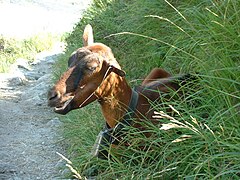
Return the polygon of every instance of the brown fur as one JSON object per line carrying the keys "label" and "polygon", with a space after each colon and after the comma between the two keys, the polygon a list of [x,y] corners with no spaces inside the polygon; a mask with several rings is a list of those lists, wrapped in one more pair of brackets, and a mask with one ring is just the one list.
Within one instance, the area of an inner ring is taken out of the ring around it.
{"label": "brown fur", "polygon": [[[68,98],[73,97],[72,101],[64,108],[56,109],[54,111],[61,114],[65,114],[74,109],[77,109],[83,107],[97,99],[100,103],[102,112],[106,121],[110,127],[114,127],[116,124],[125,113],[130,101],[132,89],[128,84],[125,78],[118,74],[124,74],[115,58],[110,48],[103,44],[99,43],[93,43],[93,38],[92,31],[89,25],[88,25],[84,32],[83,40],[85,47],[81,48],[74,52],[69,61],[69,69],[62,75],[60,79],[49,92],[48,97],[49,99],[48,104],[52,107],[61,107]],[[153,101],[159,98],[160,94],[151,90],[157,90],[163,93],[168,93],[171,89],[176,91],[180,86],[176,83],[173,82],[174,78],[169,73],[164,70],[159,68],[155,68],[151,72],[145,79],[137,90],[139,94],[139,98],[137,106],[137,116],[140,120],[144,115],[147,119],[152,120],[153,110],[150,109],[149,99]],[[74,88],[74,83],[81,72],[83,74],[76,88]],[[110,65],[114,67],[105,79],[106,73]],[[95,70],[88,70],[92,68]]]}

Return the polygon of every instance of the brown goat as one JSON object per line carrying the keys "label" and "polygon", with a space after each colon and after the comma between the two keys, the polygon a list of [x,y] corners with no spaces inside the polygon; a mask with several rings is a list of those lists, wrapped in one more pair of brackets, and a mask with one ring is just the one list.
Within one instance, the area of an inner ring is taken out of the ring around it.
{"label": "brown goat", "polygon": [[[110,128],[114,128],[126,113],[130,103],[133,91],[138,93],[138,98],[135,106],[134,113],[135,122],[139,121],[143,118],[143,116],[153,122],[153,109],[151,109],[149,101],[154,101],[160,98],[161,94],[166,94],[172,91],[178,91],[182,82],[185,81],[185,76],[172,77],[169,73],[162,69],[158,68],[153,69],[149,75],[145,79],[139,87],[134,90],[131,88],[124,77],[125,73],[121,68],[109,47],[101,43],[94,43],[91,25],[87,25],[84,31],[83,40],[84,47],[80,48],[73,52],[68,62],[69,69],[62,75],[60,79],[48,93],[48,105],[55,108],[54,112],[61,114],[67,114],[70,110],[81,108],[96,100],[100,103],[103,114],[107,124]],[[134,122],[133,127],[142,128]]]}

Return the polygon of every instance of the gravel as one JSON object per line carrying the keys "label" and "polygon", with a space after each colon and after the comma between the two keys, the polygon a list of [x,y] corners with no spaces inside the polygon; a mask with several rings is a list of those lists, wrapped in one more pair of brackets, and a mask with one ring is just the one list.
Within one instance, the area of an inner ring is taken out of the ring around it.
{"label": "gravel", "polygon": [[[58,43],[53,50],[39,53],[36,57],[36,59],[32,64],[28,64],[28,60],[19,58],[11,68],[10,73],[0,74],[0,168],[0,179],[28,180],[43,179],[63,179],[66,172],[65,163],[57,154],[57,152],[64,154],[64,150],[61,145],[62,138],[61,133],[61,122],[54,112],[48,107],[46,97],[48,88],[51,84],[52,66],[59,54],[63,52],[62,44]],[[7,36],[21,38],[25,38],[41,32],[61,33],[72,29],[74,25],[81,17],[82,12],[86,8],[89,1],[65,0],[56,1],[50,0],[43,0],[39,1],[35,0],[0,0],[0,21],[1,23],[0,34]]]}

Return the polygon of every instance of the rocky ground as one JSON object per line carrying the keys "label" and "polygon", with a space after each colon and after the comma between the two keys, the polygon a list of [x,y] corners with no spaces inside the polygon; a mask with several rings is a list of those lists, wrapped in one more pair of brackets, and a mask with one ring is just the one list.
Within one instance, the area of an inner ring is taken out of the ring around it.
{"label": "rocky ground", "polygon": [[47,105],[46,97],[51,81],[51,67],[58,55],[63,51],[59,48],[58,50],[47,52],[43,52],[39,54],[35,62],[29,65],[25,59],[20,59],[13,65],[9,74],[0,74],[0,148],[0,179],[53,179],[63,176],[63,172],[61,170],[63,166],[63,163],[61,159],[55,152],[59,152],[64,154],[60,144],[62,138],[59,126],[61,126],[61,122],[58,118]]}
{"label": "rocky ground", "polygon": [[[56,59],[59,53],[63,51],[61,43],[58,43],[51,51],[39,53],[32,64],[28,64],[28,60],[18,59],[16,63],[11,67],[11,71],[6,74],[0,74],[0,169],[0,180],[5,179],[21,180],[50,179],[63,179],[66,170],[62,170],[65,162],[55,153],[58,152],[64,154],[64,151],[61,145],[62,138],[60,130],[61,123],[59,119],[47,105],[46,98],[47,91],[51,83],[52,69],[52,65]],[[71,30],[75,22],[79,20],[83,11],[91,0],[61,0],[57,1],[51,0],[33,1],[25,0],[0,0],[0,21],[1,23],[0,34],[11,37],[24,38],[43,32],[60,33]]]}

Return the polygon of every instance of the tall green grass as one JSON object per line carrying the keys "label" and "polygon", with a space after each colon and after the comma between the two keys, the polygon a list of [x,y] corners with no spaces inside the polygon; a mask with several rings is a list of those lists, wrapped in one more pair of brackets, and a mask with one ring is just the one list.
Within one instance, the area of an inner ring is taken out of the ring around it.
{"label": "tall green grass", "polygon": [[[185,100],[169,102],[163,99],[161,104],[152,102],[156,112],[162,112],[158,117],[159,121],[171,126],[170,130],[165,130],[146,122],[143,124],[153,135],[146,139],[142,133],[133,128],[129,129],[128,139],[131,143],[129,147],[121,146],[117,151],[111,149],[113,160],[105,161],[90,157],[90,152],[95,140],[96,136],[104,124],[104,120],[96,103],[82,109],[71,112],[63,118],[68,154],[78,172],[83,175],[96,175],[100,179],[240,179],[240,120],[239,116],[240,82],[239,57],[240,39],[240,1],[235,0],[221,1],[198,1],[184,0],[180,1],[154,0],[134,0],[130,1],[124,0],[96,0],[94,5],[90,8],[71,34],[67,38],[68,47],[66,53],[59,61],[56,67],[57,78],[66,69],[67,59],[70,53],[77,48],[82,46],[81,37],[84,27],[88,22],[94,27],[95,41],[104,43],[111,47],[117,59],[127,73],[127,78],[132,86],[140,83],[153,67],[162,67],[173,74],[184,73],[192,73],[200,77],[197,87],[192,88],[193,92],[186,91]],[[163,113],[169,105],[174,107],[180,113],[173,116],[164,116]],[[144,151],[139,149],[138,142],[144,142],[148,149]]]}
{"label": "tall green grass", "polygon": [[35,35],[25,39],[19,39],[11,38],[3,36],[0,36],[0,72],[8,72],[10,65],[14,63],[18,58],[23,58],[29,60],[30,62],[34,60],[36,54],[42,51],[50,49],[56,41],[60,41],[61,37],[59,35],[57,36],[53,35],[49,33],[42,33]]}

